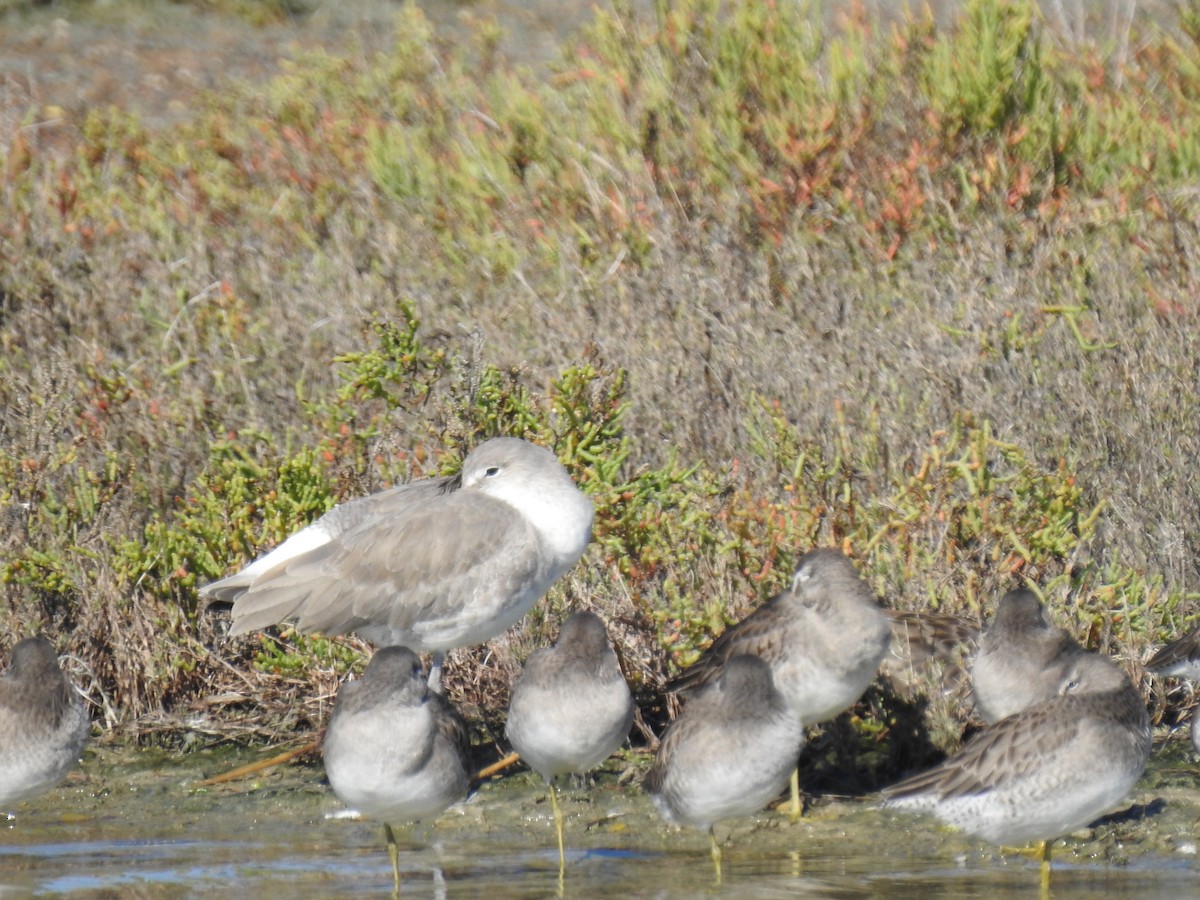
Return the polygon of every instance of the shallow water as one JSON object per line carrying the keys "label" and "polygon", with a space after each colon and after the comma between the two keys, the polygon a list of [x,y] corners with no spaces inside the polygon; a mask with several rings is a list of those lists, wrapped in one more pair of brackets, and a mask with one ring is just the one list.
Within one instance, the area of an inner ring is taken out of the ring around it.
{"label": "shallow water", "polygon": [[[0,836],[0,897],[67,894],[80,897],[250,896],[295,897],[390,894],[391,868],[378,823],[328,817],[341,809],[317,763],[284,766],[253,779],[197,790],[193,782],[249,760],[246,755],[195,753],[182,756],[103,750],[89,752],[81,771],[58,790],[18,808]],[[799,890],[814,896],[975,897],[1028,894],[1038,886],[1038,863],[1016,853],[1001,851],[917,817],[875,810],[867,800],[820,800],[797,826],[770,812],[718,825],[727,863],[722,885],[715,885],[705,834],[664,828],[637,787],[619,785],[620,762],[588,789],[564,791],[569,855],[566,896],[791,896]],[[399,833],[405,895],[501,898],[555,895],[557,887],[557,858],[548,804],[540,781],[520,770],[480,788],[469,800],[430,822]],[[1200,776],[1184,741],[1175,740],[1156,761],[1125,808],[1089,831],[1055,844],[1054,896],[1177,896],[1189,894],[1200,872],[1193,829],[1200,814],[1196,789]]]}
{"label": "shallow water", "polygon": [[[320,764],[290,766],[232,785],[196,790],[193,782],[246,761],[223,753],[176,756],[89,751],[81,774],[47,796],[17,808],[14,820],[0,824],[0,897],[65,894],[80,897],[270,896],[274,898],[390,894],[392,878],[379,824],[326,817],[341,807],[324,783]],[[797,826],[768,813],[719,825],[727,859],[723,884],[714,886],[706,836],[664,828],[637,787],[619,787],[615,768],[590,791],[565,793],[570,861],[564,893],[570,896],[791,896],[802,891],[814,896],[963,897],[1029,896],[1038,887],[1037,863],[939,828],[930,820],[873,810],[867,801],[824,800]],[[293,41],[307,45],[358,32],[367,48],[387,43],[394,11],[388,2],[328,8],[330,17],[263,28],[206,17],[199,5],[156,4],[151,15],[118,16],[109,5],[37,8],[0,32],[0,71],[16,122],[30,103],[84,110],[120,98],[155,120],[189,116],[195,90],[218,87],[229,74],[265,78]],[[402,869],[407,896],[506,897],[553,896],[558,888],[553,829],[542,785],[524,773],[485,786],[464,804],[403,834]],[[1115,819],[1055,847],[1055,896],[1190,896],[1200,870],[1193,831],[1200,816],[1194,762],[1175,740]],[[562,35],[585,19],[590,2],[480,0],[475,4],[426,3],[440,30],[451,31],[467,17],[495,16],[504,23],[507,55],[531,62],[551,58]]]}

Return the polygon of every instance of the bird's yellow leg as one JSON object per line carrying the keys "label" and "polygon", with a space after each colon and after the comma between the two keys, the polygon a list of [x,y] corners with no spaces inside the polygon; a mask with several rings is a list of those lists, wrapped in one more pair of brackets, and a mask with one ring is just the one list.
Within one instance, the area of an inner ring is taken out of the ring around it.
{"label": "bird's yellow leg", "polygon": [[400,891],[400,876],[398,860],[399,856],[399,849],[394,832],[390,824],[384,823],[385,834],[394,877],[394,896],[398,896]]}
{"label": "bird's yellow leg", "polygon": [[802,816],[803,810],[800,794],[799,783],[798,768],[794,769],[790,779],[791,805],[789,812],[789,817],[793,824],[797,822]]}
{"label": "bird's yellow leg", "polygon": [[565,846],[564,836],[565,824],[561,808],[558,801],[557,790],[554,780],[549,780],[549,792],[556,830],[560,866],[559,871],[560,882],[565,878]]}
{"label": "bird's yellow leg", "polygon": [[719,884],[722,882],[722,851],[715,835],[715,826],[710,826],[709,830],[711,849],[711,853],[715,869],[716,883]]}
{"label": "bird's yellow leg", "polygon": [[1040,873],[1041,895],[1044,899],[1049,897],[1049,892],[1051,865],[1051,842],[1043,840],[1037,842],[1031,846],[1021,847],[1001,846],[1001,852],[1012,853],[1027,857],[1032,857],[1038,860],[1040,864]]}

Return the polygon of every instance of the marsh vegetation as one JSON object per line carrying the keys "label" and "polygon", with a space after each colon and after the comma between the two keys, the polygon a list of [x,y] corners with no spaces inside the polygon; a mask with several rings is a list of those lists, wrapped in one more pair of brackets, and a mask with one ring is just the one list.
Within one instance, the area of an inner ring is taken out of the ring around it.
{"label": "marsh vegetation", "polygon": [[[279,739],[323,724],[339,678],[362,663],[356,640],[301,637],[284,629],[228,640],[221,616],[198,605],[197,587],[240,566],[343,498],[455,468],[469,448],[492,434],[518,434],[552,447],[596,505],[595,539],[579,566],[503,639],[452,655],[446,682],[486,743],[494,738],[518,664],[576,607],[605,615],[646,721],[662,720],[662,684],[724,627],[782,588],[798,555],[814,545],[844,546],[887,605],[987,617],[1005,588],[1036,585],[1057,623],[1123,663],[1165,722],[1181,716],[1191,697],[1152,689],[1139,661],[1193,617],[1200,508],[1190,481],[1200,435],[1200,181],[1200,5],[1186,1],[1172,15],[1072,30],[1026,1],[978,0],[939,20],[919,11],[885,19],[850,5],[815,16],[806,5],[682,0],[648,9],[607,6],[544,67],[522,68],[498,52],[499,27],[483,20],[452,41],[413,6],[399,7],[386,46],[299,53],[269,77],[221,82],[177,118],[143,117],[137,105],[5,105],[0,133],[0,630],[13,636],[42,630],[69,650],[109,738],[183,746]],[[876,689],[841,728],[859,741],[814,741],[812,754],[855,753],[871,782],[929,752],[928,741],[899,737],[898,722],[916,708],[941,746],[958,739],[955,707],[935,701],[926,709]]]}

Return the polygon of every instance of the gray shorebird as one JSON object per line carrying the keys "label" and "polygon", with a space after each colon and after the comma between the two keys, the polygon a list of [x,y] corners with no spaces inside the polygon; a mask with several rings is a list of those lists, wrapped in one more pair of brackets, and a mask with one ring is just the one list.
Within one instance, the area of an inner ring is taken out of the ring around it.
{"label": "gray shorebird", "polygon": [[[667,686],[670,691],[689,691],[712,682],[723,670],[729,660],[739,654],[753,654],[770,664],[775,686],[806,726],[832,718],[856,703],[875,676],[888,649],[892,633],[889,621],[866,583],[848,558],[837,549],[825,548],[810,551],[801,558],[789,589],[779,594],[721,634],[694,665],[690,666]],[[792,770],[792,819],[800,815],[798,771]]]}
{"label": "gray shorebird", "polygon": [[399,851],[391,823],[408,822],[435,815],[466,796],[469,784],[470,743],[465,723],[446,698],[430,689],[423,676],[420,658],[408,648],[393,646],[379,650],[369,662],[361,678],[341,687],[324,738],[322,750],[327,777],[337,797],[362,815],[383,821],[396,886],[399,890]]}
{"label": "gray shorebird", "polygon": [[89,734],[90,724],[82,699],[60,668],[53,645],[41,636],[23,639],[12,648],[8,669],[0,679],[0,809],[47,792],[59,783],[78,762]]}
{"label": "gray shorebird", "polygon": [[[1200,679],[1200,628],[1196,628],[1163,647],[1148,660],[1145,665],[1146,670],[1158,676],[1175,676],[1195,681]],[[1191,740],[1196,751],[1200,753],[1200,714],[1193,710],[1191,726]]]}
{"label": "gray shorebird", "polygon": [[505,734],[523,760],[546,780],[554,817],[559,851],[560,879],[565,874],[564,824],[554,779],[565,774],[585,774],[608,758],[627,738],[634,716],[633,699],[609,641],[603,620],[589,612],[578,612],[564,622],[553,647],[536,650],[529,657],[522,672],[512,688]]}
{"label": "gray shorebird", "polygon": [[782,792],[804,744],[804,725],[792,706],[776,688],[769,665],[759,657],[742,653],[727,660],[718,675],[687,701],[680,716],[668,727],[643,784],[661,815],[671,823],[707,830],[718,882],[721,877],[721,851],[714,832],[715,823],[726,818],[754,813]]}
{"label": "gray shorebird", "polygon": [[550,451],[520,439],[503,437],[483,442],[465,458],[460,475],[412,482],[341,504],[238,573],[201,588],[211,602],[232,603],[232,635],[294,620],[299,630],[332,636],[353,631],[379,646],[401,645],[435,654],[432,680],[437,683],[443,651],[488,640],[515,623],[580,557],[590,539],[593,507]]}
{"label": "gray shorebird", "polygon": [[1050,865],[1049,841],[1084,826],[1117,805],[1129,793],[1146,767],[1151,747],[1151,727],[1144,703],[1123,671],[1108,658],[1086,652],[1072,658],[1053,697],[988,726],[942,764],[882,791],[885,806],[931,812],[946,823],[998,844],[1011,845],[1040,842],[1043,890],[1048,889]]}
{"label": "gray shorebird", "polygon": [[985,722],[992,723],[1019,712],[1056,695],[1067,671],[1077,656],[1089,653],[1064,631],[1047,622],[1041,601],[1031,590],[1021,589],[1008,592],[1001,598],[992,621],[984,631],[972,664],[971,679],[976,711]]}

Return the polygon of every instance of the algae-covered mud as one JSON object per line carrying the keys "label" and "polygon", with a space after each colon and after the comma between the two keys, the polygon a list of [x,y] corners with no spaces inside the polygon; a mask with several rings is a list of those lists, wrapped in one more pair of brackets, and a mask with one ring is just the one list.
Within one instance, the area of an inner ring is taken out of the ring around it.
{"label": "algae-covered mud", "polygon": [[[79,774],[44,799],[19,807],[0,840],[0,896],[42,895],[171,897],[225,894],[279,898],[391,893],[391,872],[379,823],[344,818],[317,761],[286,766],[234,783],[198,789],[194,783],[250,759],[225,753],[164,754],[90,751]],[[819,798],[797,825],[770,811],[717,826],[727,859],[723,882],[715,885],[705,834],[665,828],[637,784],[646,761],[632,757],[612,760],[591,788],[562,791],[567,823],[568,867],[563,893],[570,896],[784,896],[801,892],[816,896],[972,896],[1027,895],[1038,887],[1038,862],[939,827],[933,821],[875,809],[870,798]],[[402,891],[409,896],[500,897],[547,896],[559,891],[553,826],[541,779],[518,768],[486,784],[437,819],[400,831]],[[1200,870],[1193,830],[1200,813],[1200,772],[1186,742],[1175,739],[1158,749],[1150,769],[1128,801],[1110,817],[1054,845],[1053,896],[1181,896],[1190,892]]]}

